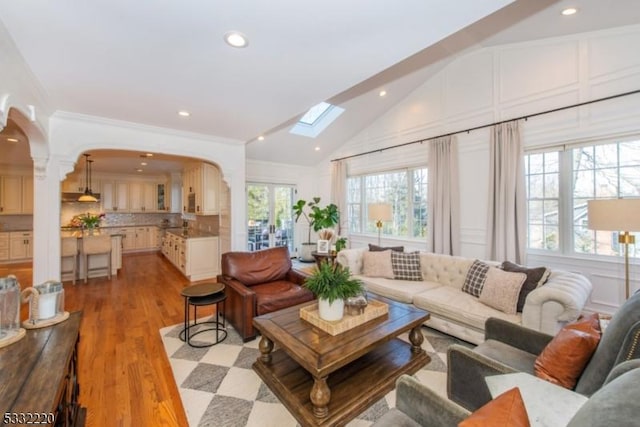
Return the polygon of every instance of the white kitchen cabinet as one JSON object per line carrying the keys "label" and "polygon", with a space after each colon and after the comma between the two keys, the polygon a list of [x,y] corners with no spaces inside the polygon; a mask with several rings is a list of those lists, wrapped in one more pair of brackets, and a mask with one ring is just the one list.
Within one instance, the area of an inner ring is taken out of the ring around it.
{"label": "white kitchen cabinet", "polygon": [[30,231],[25,231],[21,232],[9,232],[9,259],[12,260],[31,259],[33,250],[32,249],[32,239],[33,233]]}
{"label": "white kitchen cabinet", "polygon": [[188,205],[188,196],[190,193],[195,194],[195,215],[217,215],[219,210],[220,173],[216,166],[206,163],[193,164],[183,170],[183,211],[186,212]]}
{"label": "white kitchen cabinet", "polygon": [[135,250],[136,240],[136,231],[135,227],[126,227],[119,230],[122,237],[122,248],[124,252],[129,251]]}
{"label": "white kitchen cabinet", "polygon": [[135,227],[135,249],[141,250],[150,248],[150,244],[149,227]]}
{"label": "white kitchen cabinet", "polygon": [[22,214],[22,176],[16,175],[8,175],[6,176],[0,176],[0,214]]}
{"label": "white kitchen cabinet", "polygon": [[158,212],[157,206],[158,204],[157,195],[157,184],[148,182],[129,182],[129,208],[130,212]]}
{"label": "white kitchen cabinet", "polygon": [[186,239],[185,262],[185,275],[192,281],[215,278],[219,272],[218,261],[219,256],[218,241],[218,237],[203,237],[201,238],[194,238]]}
{"label": "white kitchen cabinet", "polygon": [[71,174],[67,175],[65,180],[61,184],[61,192],[70,192],[75,193],[80,192],[84,192],[86,183],[85,182],[85,178],[84,174],[76,173]]}
{"label": "white kitchen cabinet", "polygon": [[22,176],[22,214],[33,214],[34,194],[34,181],[33,176]]}
{"label": "white kitchen cabinet", "polygon": [[10,259],[9,252],[10,247],[9,242],[9,232],[0,232],[0,262],[7,261]]}
{"label": "white kitchen cabinet", "polygon": [[100,197],[103,209],[107,212],[129,212],[129,183],[124,181],[102,180]]}

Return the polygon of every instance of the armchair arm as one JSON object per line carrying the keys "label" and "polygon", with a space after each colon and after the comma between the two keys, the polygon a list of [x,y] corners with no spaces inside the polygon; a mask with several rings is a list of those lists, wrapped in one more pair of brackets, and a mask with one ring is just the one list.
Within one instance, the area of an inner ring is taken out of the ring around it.
{"label": "armchair arm", "polygon": [[391,411],[376,422],[373,426],[380,427],[386,426],[395,427],[402,424],[399,418],[409,417],[416,423],[422,426],[454,427],[469,415],[468,411],[439,395],[413,377],[406,375],[401,375],[396,382],[396,411]]}
{"label": "armchair arm", "polygon": [[256,310],[256,295],[251,288],[246,286],[239,281],[229,276],[223,275],[217,275],[217,282],[225,284],[225,293],[227,297],[225,312],[225,318],[236,330],[240,334],[244,341],[254,338],[257,335],[252,323]]}
{"label": "armchair arm", "polygon": [[291,269],[287,274],[286,279],[291,282],[295,283],[301,286],[304,285],[305,280],[309,277],[310,277],[310,274],[303,272],[299,270]]}
{"label": "armchair arm", "polygon": [[447,353],[448,363],[447,386],[447,391],[449,399],[470,411],[474,411],[490,401],[492,397],[484,378],[488,376],[517,372],[518,371],[500,362],[475,352],[472,349],[456,344],[449,346]]}
{"label": "armchair arm", "polygon": [[488,318],[485,324],[485,340],[493,339],[538,356],[553,337],[553,336],[531,329],[497,318]]}
{"label": "armchair arm", "polygon": [[556,271],[551,274],[547,283],[532,291],[527,297],[522,315],[522,325],[526,327],[544,332],[553,335],[566,323],[578,318],[592,290],[592,284],[585,276],[575,273],[564,271]]}

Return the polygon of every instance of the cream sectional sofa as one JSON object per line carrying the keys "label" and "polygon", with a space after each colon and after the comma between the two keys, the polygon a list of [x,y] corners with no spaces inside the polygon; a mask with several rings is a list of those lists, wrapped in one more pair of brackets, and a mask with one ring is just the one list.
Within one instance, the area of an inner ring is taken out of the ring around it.
{"label": "cream sectional sofa", "polygon": [[467,273],[474,259],[429,253],[420,253],[420,264],[423,280],[419,282],[362,276],[363,255],[367,248],[341,250],[336,259],[342,266],[347,266],[354,275],[363,281],[368,291],[394,300],[413,305],[430,312],[431,318],[425,325],[470,342],[478,344],[484,341],[484,323],[490,317],[497,317],[513,323],[554,335],[565,323],[575,320],[581,312],[592,290],[592,285],[586,277],[575,273],[564,271],[552,271],[546,283],[534,290],[528,295],[522,313],[511,315],[485,305],[476,297],[462,291]]}

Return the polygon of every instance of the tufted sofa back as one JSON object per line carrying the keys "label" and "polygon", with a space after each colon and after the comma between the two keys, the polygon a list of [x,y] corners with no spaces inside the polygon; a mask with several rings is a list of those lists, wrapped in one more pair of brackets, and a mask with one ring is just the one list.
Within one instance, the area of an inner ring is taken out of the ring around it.
{"label": "tufted sofa back", "polygon": [[467,272],[474,260],[468,258],[432,253],[421,253],[420,258],[423,280],[427,281],[436,282],[459,289],[463,286]]}

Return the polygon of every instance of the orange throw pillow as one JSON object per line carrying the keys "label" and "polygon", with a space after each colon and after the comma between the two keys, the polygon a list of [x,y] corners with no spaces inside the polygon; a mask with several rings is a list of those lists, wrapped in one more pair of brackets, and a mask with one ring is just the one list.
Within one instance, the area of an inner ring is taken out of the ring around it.
{"label": "orange throw pillow", "polygon": [[500,395],[472,413],[469,417],[458,424],[458,427],[530,427],[528,416],[521,394],[517,387],[504,392]]}
{"label": "orange throw pillow", "polygon": [[594,313],[566,326],[553,338],[536,359],[534,366],[535,375],[550,382],[572,390],[577,381],[598,345],[601,335],[598,315]]}

